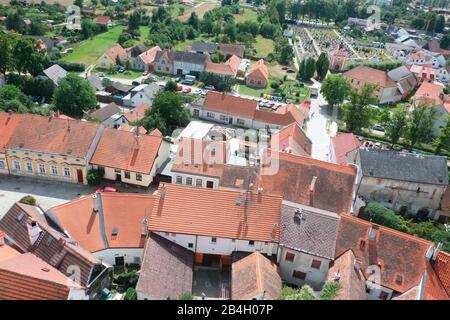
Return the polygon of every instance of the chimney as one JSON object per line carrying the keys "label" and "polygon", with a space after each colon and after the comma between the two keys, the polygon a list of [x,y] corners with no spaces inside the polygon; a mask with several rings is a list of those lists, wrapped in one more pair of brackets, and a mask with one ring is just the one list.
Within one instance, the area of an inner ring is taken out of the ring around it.
{"label": "chimney", "polygon": [[372,224],[372,225],[369,231],[368,238],[369,241],[375,241],[376,239],[377,234],[379,227],[376,225]]}
{"label": "chimney", "polygon": [[11,117],[13,113],[13,112],[10,108],[8,111],[8,117]]}
{"label": "chimney", "polygon": [[60,116],[60,111],[58,110],[56,110],[55,114],[55,118],[59,118]]}
{"label": "chimney", "polygon": [[98,213],[101,208],[101,203],[102,199],[101,198],[101,193],[99,192],[97,192],[92,196],[93,200],[93,211],[96,213]]}
{"label": "chimney", "polygon": [[164,182],[161,186],[160,191],[160,199],[163,200],[165,199],[166,191],[166,186]]}
{"label": "chimney", "polygon": [[31,221],[31,223],[27,225],[28,233],[29,233],[30,241],[32,245],[36,242],[39,237],[39,236],[42,231],[38,225],[35,221]]}
{"label": "chimney", "polygon": [[314,206],[314,200],[315,186],[317,178],[318,177],[314,176],[313,177],[311,181],[310,188],[309,193],[310,191],[310,204],[308,205],[313,206]]}
{"label": "chimney", "polygon": [[4,232],[0,230],[0,246],[1,248],[4,244],[5,246],[5,236]]}

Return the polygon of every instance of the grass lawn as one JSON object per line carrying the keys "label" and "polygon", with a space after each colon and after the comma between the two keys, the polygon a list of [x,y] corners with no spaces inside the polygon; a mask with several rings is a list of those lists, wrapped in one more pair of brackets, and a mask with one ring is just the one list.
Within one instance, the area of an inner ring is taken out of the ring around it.
{"label": "grass lawn", "polygon": [[285,98],[293,100],[296,103],[300,103],[309,98],[310,90],[304,86],[302,89],[296,81],[285,81],[279,89],[275,90],[270,87],[271,83],[278,81],[280,81],[276,79],[270,78],[269,83],[267,87],[263,89],[257,89],[249,87],[245,85],[239,85],[239,93],[245,95],[257,97],[261,97],[261,94],[268,95],[272,95],[279,96],[283,94]]}
{"label": "grass lawn", "polygon": [[104,72],[106,77],[110,77],[117,78],[133,80],[135,79],[143,76],[143,71],[138,71],[130,70],[126,71],[123,73],[117,72],[113,73],[109,73],[108,70],[101,70],[96,68],[96,69],[93,70],[93,73],[102,72]]}
{"label": "grass lawn", "polygon": [[258,15],[256,11],[248,8],[245,8],[241,10],[243,11],[243,12],[237,15],[235,15],[235,22],[252,21],[258,22]]}
{"label": "grass lawn", "polygon": [[256,38],[256,42],[254,43],[254,47],[256,50],[256,56],[262,58],[266,58],[269,53],[274,52],[274,45],[273,40],[265,38],[260,35],[259,34]]}
{"label": "grass lawn", "polygon": [[178,51],[183,51],[195,41],[211,41],[212,38],[207,36],[208,35],[199,35],[196,39],[192,40],[188,39],[184,41],[180,42],[175,45],[174,44],[174,49]]}

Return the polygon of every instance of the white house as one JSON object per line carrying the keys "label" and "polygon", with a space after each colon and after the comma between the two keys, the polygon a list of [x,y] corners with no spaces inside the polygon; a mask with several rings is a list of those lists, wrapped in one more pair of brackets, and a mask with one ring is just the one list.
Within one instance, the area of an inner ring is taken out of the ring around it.
{"label": "white house", "polygon": [[193,52],[176,51],[173,56],[173,74],[176,75],[188,75],[186,74],[198,75],[204,71],[205,71],[205,65],[208,60],[209,62],[209,57],[206,55]]}
{"label": "white house", "polygon": [[155,83],[147,84],[142,84],[135,87],[135,88],[131,89],[127,96],[125,96],[123,100],[125,105],[132,107],[137,107],[142,104],[152,105],[153,100],[155,95],[161,88],[160,86]]}

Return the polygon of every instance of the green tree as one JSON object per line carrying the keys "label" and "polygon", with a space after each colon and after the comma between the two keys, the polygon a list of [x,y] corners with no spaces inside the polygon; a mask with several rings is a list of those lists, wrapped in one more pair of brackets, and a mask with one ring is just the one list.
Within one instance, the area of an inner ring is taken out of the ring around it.
{"label": "green tree", "polygon": [[185,126],[189,123],[191,116],[189,110],[183,107],[183,101],[181,96],[178,92],[166,91],[160,91],[155,96],[151,110],[147,112],[142,122],[147,131],[151,131],[156,128],[162,132],[164,136],[169,135],[173,132],[174,129]]}
{"label": "green tree", "polygon": [[18,201],[21,203],[34,206],[35,204],[36,206],[36,199],[30,195],[28,195],[23,197]]}
{"label": "green tree", "polygon": [[129,287],[126,291],[124,298],[124,300],[137,300],[137,296],[136,289],[131,287]]}
{"label": "green tree", "polygon": [[435,109],[429,107],[425,105],[419,105],[412,111],[408,119],[408,124],[405,136],[409,142],[410,146],[413,147],[419,144],[427,142],[431,140],[434,121],[435,113]]}
{"label": "green tree", "polygon": [[182,294],[179,298],[179,300],[193,300],[193,295],[189,293],[184,293],[186,294]]}
{"label": "green tree", "polygon": [[408,221],[404,219],[401,215],[396,215],[395,212],[385,207],[381,203],[373,202],[369,202],[364,209],[362,216],[363,219],[403,232],[409,232]]}
{"label": "green tree", "polygon": [[194,28],[196,30],[200,29],[199,28],[199,19],[195,11],[193,11],[190,16],[188,20],[188,24]]}
{"label": "green tree", "polygon": [[228,36],[231,42],[235,42],[236,41],[237,33],[236,26],[234,22],[228,22],[224,27],[224,31],[223,29],[224,34]]}
{"label": "green tree", "polygon": [[394,111],[390,117],[386,125],[386,136],[390,141],[392,145],[397,144],[399,140],[404,134],[407,128],[408,121],[407,114],[405,108],[401,108]]}
{"label": "green tree", "polygon": [[101,183],[103,179],[104,175],[104,172],[105,171],[92,169],[88,171],[87,176],[87,180],[89,185],[94,186],[99,186]]}
{"label": "green tree", "polygon": [[39,46],[36,40],[29,38],[19,37],[15,43],[12,51],[14,68],[19,74],[28,72],[35,76],[41,72],[44,68],[45,57],[43,53],[39,51]]}
{"label": "green tree", "polygon": [[14,34],[8,34],[0,33],[0,71],[3,75],[6,80],[6,73],[14,68],[13,48],[15,45],[17,38]]}
{"label": "green tree", "polygon": [[74,0],[73,4],[81,8],[81,9],[83,8],[84,0]]}
{"label": "green tree", "polygon": [[82,117],[85,111],[91,110],[96,107],[97,103],[95,92],[89,82],[78,76],[73,74],[70,74],[60,81],[59,86],[55,89],[53,98],[56,109],[69,116],[78,117]]}
{"label": "green tree", "polygon": [[351,89],[351,86],[347,80],[343,76],[335,74],[329,74],[325,79],[322,84],[321,89],[320,88],[322,94],[325,98],[329,105],[329,106],[333,108],[342,104],[344,100],[348,95]]}
{"label": "green tree", "polygon": [[286,300],[314,300],[317,298],[316,297],[313,290],[310,286],[306,285],[304,285],[300,290],[296,291],[291,295],[286,296],[285,299]]}
{"label": "green tree", "polygon": [[438,15],[437,18],[434,28],[434,32],[438,33],[442,33],[443,29],[444,31],[445,23],[445,17],[442,15]]}
{"label": "green tree", "polygon": [[171,80],[167,82],[166,83],[166,84],[164,88],[165,91],[170,91],[175,92],[177,91],[177,87],[178,87],[177,83]]}
{"label": "green tree", "polygon": [[346,124],[347,129],[351,132],[357,134],[361,133],[362,129],[370,127],[372,116],[372,109],[370,106],[377,102],[377,100],[373,94],[376,88],[375,86],[368,84],[364,84],[359,93],[357,90],[351,90],[349,97],[349,102],[344,107],[344,120]]}
{"label": "green tree", "polygon": [[318,79],[321,81],[325,78],[328,72],[329,68],[329,61],[327,55],[323,52],[322,52],[317,60],[316,64],[316,68]]}
{"label": "green tree", "polygon": [[331,281],[332,282],[328,282],[323,286],[319,297],[320,297],[321,300],[334,300],[338,294],[340,289],[341,289],[341,286],[339,282]]}
{"label": "green tree", "polygon": [[450,116],[447,115],[446,119],[446,123],[444,127],[440,129],[440,131],[438,137],[434,140],[433,144],[435,148],[436,153],[440,153],[442,149],[443,149],[450,152]]}

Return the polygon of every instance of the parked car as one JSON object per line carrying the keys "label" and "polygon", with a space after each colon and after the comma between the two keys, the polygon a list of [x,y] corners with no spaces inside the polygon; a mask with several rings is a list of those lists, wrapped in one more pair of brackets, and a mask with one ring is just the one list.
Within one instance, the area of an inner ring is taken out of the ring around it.
{"label": "parked car", "polygon": [[294,73],[296,72],[292,69],[289,69],[285,72],[290,73]]}
{"label": "parked car", "polygon": [[177,91],[182,91],[183,90],[183,86],[179,85],[177,85]]}
{"label": "parked car", "polygon": [[146,70],[148,71],[143,72],[143,76],[148,76],[146,75],[150,74],[150,71]]}
{"label": "parked car", "polygon": [[119,67],[118,71],[121,73],[125,72],[126,69],[123,67]]}
{"label": "parked car", "polygon": [[175,80],[175,82],[180,82],[181,78],[180,77],[176,77]]}
{"label": "parked car", "polygon": [[372,129],[377,131],[384,132],[385,130],[386,129],[382,126],[378,124],[377,124],[373,126]]}
{"label": "parked car", "polygon": [[96,76],[100,77],[104,77],[106,75],[102,72],[100,72],[96,74],[98,75]]}
{"label": "parked car", "polygon": [[215,87],[211,85],[204,85],[203,89],[204,88],[206,90],[215,90]]}
{"label": "parked car", "polygon": [[202,92],[202,90],[198,88],[194,89],[192,92],[195,94],[200,95]]}
{"label": "parked car", "polygon": [[185,93],[189,93],[193,90],[189,87],[185,87],[182,92]]}
{"label": "parked car", "polygon": [[133,80],[132,83],[133,86],[137,86],[141,84],[141,82],[137,80]]}
{"label": "parked car", "polygon": [[117,192],[117,189],[113,187],[109,186],[104,186],[102,187],[97,189],[96,191],[97,193],[104,192]]}

